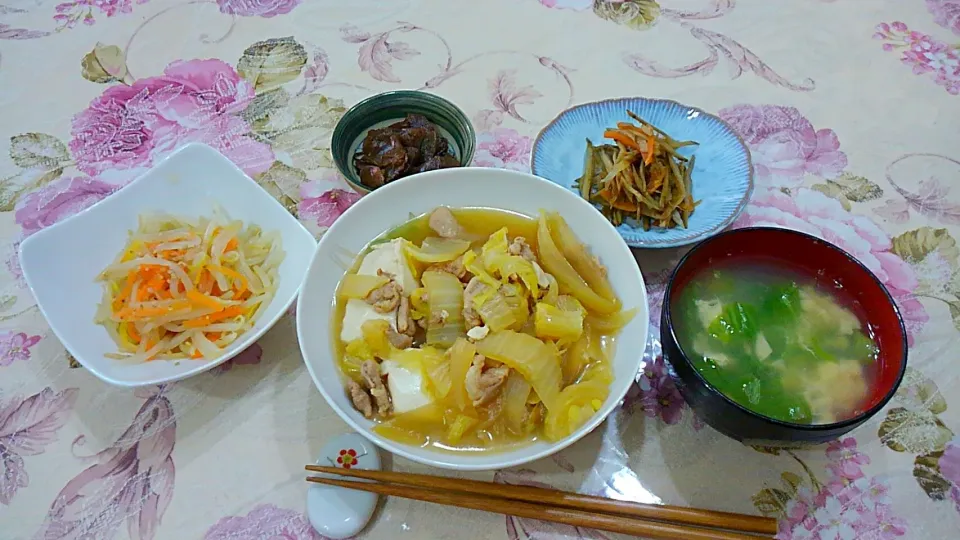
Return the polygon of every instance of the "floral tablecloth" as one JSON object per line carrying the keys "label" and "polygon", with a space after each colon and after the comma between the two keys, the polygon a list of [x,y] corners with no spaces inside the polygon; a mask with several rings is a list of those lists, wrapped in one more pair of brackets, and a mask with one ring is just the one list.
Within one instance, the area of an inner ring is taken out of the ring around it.
{"label": "floral tablecloth", "polygon": [[[479,134],[475,165],[528,171],[532,138],[548,120],[573,103],[622,96],[667,97],[717,112],[747,140],[756,168],[756,193],[736,225],[773,224],[818,234],[858,256],[887,286],[901,307],[912,340],[908,372],[897,397],[875,418],[841,440],[816,450],[786,451],[745,447],[703,426],[683,403],[660,358],[657,327],[664,280],[681,251],[636,252],[651,292],[652,333],[644,369],[623,406],[601,428],[563,453],[519,469],[472,475],[508,484],[547,485],[623,499],[761,513],[779,518],[781,538],[960,538],[960,123],[960,0],[161,0],[0,0],[0,260],[0,539],[318,539],[305,518],[304,464],[313,460],[326,439],[348,430],[318,394],[302,364],[290,315],[250,350],[212,372],[175,384],[132,391],[108,387],[76,365],[44,322],[23,280],[16,252],[20,240],[108,196],[188,140],[211,144],[237,163],[318,235],[358,198],[332,169],[328,138],[346,107],[373,92],[421,87],[454,100],[472,116]],[[596,539],[612,534],[389,498],[362,538]],[[395,458],[396,470],[424,469]]]}

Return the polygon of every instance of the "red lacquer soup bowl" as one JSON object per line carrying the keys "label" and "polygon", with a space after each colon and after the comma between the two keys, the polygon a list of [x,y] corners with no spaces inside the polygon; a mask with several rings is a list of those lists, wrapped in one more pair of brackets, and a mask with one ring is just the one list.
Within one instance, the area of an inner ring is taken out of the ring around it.
{"label": "red lacquer soup bowl", "polygon": [[[701,242],[683,257],[674,271],[666,288],[661,323],[661,336],[664,358],[672,368],[672,374],[684,399],[706,423],[722,433],[748,444],[775,446],[799,446],[824,442],[838,437],[858,426],[880,411],[895,393],[903,377],[907,360],[907,334],[897,306],[883,284],[859,261],[833,244],[806,234],[782,228],[758,227],[728,231]],[[872,330],[879,352],[870,392],[853,417],[827,424],[801,424],[777,420],[749,410],[729,398],[706,381],[681,347],[677,334],[679,326],[674,324],[673,312],[678,307],[672,304],[691,280],[702,272],[718,266],[734,267],[739,264],[748,265],[753,261],[762,261],[823,283],[830,282],[839,285],[838,300],[852,306],[864,325]]]}

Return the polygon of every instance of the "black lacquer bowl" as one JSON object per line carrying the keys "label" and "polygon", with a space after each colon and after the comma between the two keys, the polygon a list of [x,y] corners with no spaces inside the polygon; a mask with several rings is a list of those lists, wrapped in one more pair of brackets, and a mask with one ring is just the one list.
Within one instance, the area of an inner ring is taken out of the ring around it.
{"label": "black lacquer bowl", "polygon": [[[897,306],[881,282],[855,258],[834,245],[807,234],[780,228],[758,227],[728,231],[700,243],[683,257],[674,271],[666,288],[661,321],[661,339],[664,358],[672,367],[679,390],[692,409],[708,424],[722,433],[747,444],[786,447],[822,443],[836,438],[862,424],[883,408],[896,391],[903,377],[907,359],[907,336]],[[697,274],[716,265],[750,261],[759,258],[774,262],[801,274],[841,283],[846,294],[862,306],[866,324],[873,330],[879,348],[878,373],[866,403],[860,408],[861,412],[852,418],[829,424],[804,424],[785,422],[756,413],[735,402],[706,381],[681,347],[673,317],[676,307],[671,303]]]}

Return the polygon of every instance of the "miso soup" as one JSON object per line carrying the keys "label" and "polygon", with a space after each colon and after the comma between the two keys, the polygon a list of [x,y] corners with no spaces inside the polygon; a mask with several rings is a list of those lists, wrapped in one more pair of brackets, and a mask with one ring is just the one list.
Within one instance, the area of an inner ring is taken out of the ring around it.
{"label": "miso soup", "polygon": [[792,272],[784,267],[754,260],[749,265],[728,263],[700,273],[683,288],[671,305],[681,348],[708,383],[745,408],[777,420],[806,424],[825,424],[845,420],[862,412],[876,378],[879,351],[871,330],[857,315],[858,305],[845,296],[840,284],[818,281]]}

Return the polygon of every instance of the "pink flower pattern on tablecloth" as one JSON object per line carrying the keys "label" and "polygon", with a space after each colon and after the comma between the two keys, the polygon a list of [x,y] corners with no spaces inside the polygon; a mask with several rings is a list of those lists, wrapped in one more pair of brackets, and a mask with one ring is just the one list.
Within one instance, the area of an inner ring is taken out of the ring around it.
{"label": "pink flower pattern on tablecloth", "polygon": [[20,242],[18,241],[13,244],[10,249],[9,255],[5,261],[5,265],[13,280],[19,287],[26,288],[27,286],[23,273],[19,258],[19,248]]}
{"label": "pink flower pattern on tablecloth", "polygon": [[501,168],[524,172],[529,172],[532,146],[532,138],[519,134],[516,130],[508,128],[497,128],[491,131],[479,133],[477,137],[477,147],[473,162],[473,166]]}
{"label": "pink flower pattern on tablecloth", "polygon": [[23,332],[4,332],[0,334],[0,367],[8,366],[17,361],[25,361],[30,359],[31,355],[30,348],[37,344],[40,340],[42,336],[36,335],[29,336]]}
{"label": "pink flower pattern on tablecloth", "polygon": [[231,516],[222,518],[208,530],[204,536],[204,540],[276,539],[291,540],[320,540],[324,538],[315,531],[302,513],[287,509],[280,508],[271,504],[262,504],[257,506],[244,516]]}
{"label": "pink flower pattern on tablecloth", "polygon": [[105,181],[124,183],[135,177],[178,146],[191,142],[201,142],[216,148],[251,176],[266,171],[275,159],[271,146],[249,137],[250,127],[237,113],[242,112],[254,97],[254,88],[229,65],[218,59],[173,62],[161,76],[139,79],[131,85],[115,85],[110,87],[85,110],[75,116],[69,146],[81,171]]}
{"label": "pink flower pattern on tablecloth", "polygon": [[58,4],[55,8],[56,13],[52,18],[63,28],[73,28],[77,23],[82,21],[85,25],[92,25],[96,23],[95,10],[109,18],[121,14],[130,14],[133,10],[133,4],[144,4],[150,0],[111,0],[74,0]]}
{"label": "pink flower pattern on tablecloth", "polygon": [[668,425],[678,424],[681,420],[685,409],[689,410],[673,379],[670,374],[668,365],[660,354],[646,362],[638,382],[639,390],[639,401],[630,400],[625,404],[629,408],[637,404],[645,415],[650,418],[660,418]]}
{"label": "pink flower pattern on tablecloth", "polygon": [[913,268],[892,252],[892,241],[890,235],[869,218],[847,212],[840,202],[812,189],[798,188],[787,194],[779,189],[757,188],[747,208],[735,223],[734,227],[763,226],[772,226],[792,229],[814,235],[835,244],[860,260],[887,288],[896,301],[901,311],[911,344],[930,317],[924,308],[913,292],[918,286],[918,280]]}
{"label": "pink flower pattern on tablecloth", "polygon": [[301,220],[313,222],[319,227],[330,227],[336,219],[361,198],[361,195],[355,192],[338,188],[332,188],[316,197],[305,197],[298,204],[298,214]]}
{"label": "pink flower pattern on tablecloth", "polygon": [[836,133],[830,129],[815,130],[811,122],[795,108],[775,105],[738,105],[719,110],[718,115],[739,133],[750,148],[758,185],[768,187],[797,187],[801,185],[805,174],[810,174],[829,179],[838,176],[848,164],[846,154],[840,150],[840,144]]}
{"label": "pink flower pattern on tablecloth", "polygon": [[[189,60],[170,64],[162,74],[108,87],[73,119],[68,174],[19,198],[12,215],[26,237],[105,198],[185,142],[198,141],[213,145],[253,176],[266,170],[276,158],[266,136],[253,137],[245,110],[255,97],[252,85],[221,60]],[[846,211],[837,201],[806,187],[805,176],[836,179],[848,164],[837,133],[809,120],[794,107],[775,105],[736,105],[719,112],[745,139],[753,154],[757,176],[756,198],[735,226],[766,224],[795,228],[819,235],[854,253],[883,280],[900,304],[912,341],[930,318],[915,296],[918,272],[892,253],[891,236],[863,213]],[[91,458],[95,461],[66,484],[52,504],[37,538],[66,539],[127,537],[137,540],[165,537],[158,530],[173,494],[176,423],[172,406],[160,389],[146,400],[124,433]],[[779,538],[896,538],[906,535],[906,521],[894,514],[888,481],[863,470],[872,462],[852,437],[825,446],[827,483],[801,487],[787,506]],[[42,453],[55,441],[80,392],[72,388],[58,392],[47,388],[25,399],[0,395],[0,505],[7,505],[26,488],[38,489],[27,474],[24,457]],[[506,58],[490,92],[494,109],[474,109],[478,133],[475,165],[529,171],[531,135],[540,116],[525,118],[520,114],[556,97],[538,87],[517,85],[513,79],[519,71]],[[345,25],[342,39],[362,45],[354,67],[385,83],[400,83],[392,65],[398,61],[434,62],[426,40],[444,37],[406,22],[388,32],[368,34]],[[876,37],[918,75],[926,75],[952,94],[960,93],[960,49],[898,22],[878,25]],[[209,540],[248,538],[321,539],[300,511],[261,504],[240,515],[221,517],[204,535]],[[661,355],[651,357],[624,404],[677,429],[686,408]],[[361,197],[340,180],[328,186],[321,181],[303,183],[297,210],[303,222],[325,229]],[[61,0],[53,17],[61,30],[131,13],[147,0]],[[606,538],[601,532],[508,516],[505,529],[510,540],[540,540]],[[291,13],[302,0],[211,0],[202,9],[236,17],[271,18]],[[39,336],[23,330],[0,332],[0,366],[33,366]],[[753,54],[725,36],[697,28],[692,33],[708,45],[709,54],[728,56],[735,71],[768,69]],[[947,495],[960,513],[960,437],[946,445],[937,463],[944,479],[953,484]],[[960,0],[924,0],[935,23],[960,35]],[[668,269],[646,274],[652,331],[658,327]],[[691,21],[710,18],[734,6],[733,0],[715,0],[699,13],[663,8],[662,18]],[[328,76],[328,59],[323,52],[314,55],[314,65],[299,73],[309,94]],[[217,369],[218,373],[261,363],[263,350],[257,343]],[[496,472],[495,480],[504,484],[542,486],[530,470]],[[584,12],[594,8],[593,0],[538,0],[544,8]],[[13,32],[0,23],[0,39],[39,37],[47,32]],[[4,261],[13,279],[23,280],[14,243],[12,257]],[[897,224],[907,221],[911,214],[881,199],[888,207]],[[695,70],[707,75],[717,62],[709,57]],[[552,458],[565,471],[574,468],[560,453]],[[441,82],[463,70],[458,67],[433,79]],[[395,38],[416,31],[410,44]],[[144,19],[163,10],[151,7]],[[703,424],[694,416],[693,428]]]}
{"label": "pink flower pattern on tablecloth", "polygon": [[216,373],[224,373],[230,371],[234,366],[251,365],[257,365],[261,362],[263,351],[262,346],[255,342],[254,344],[240,352],[236,356],[217,367],[214,371]]}
{"label": "pink flower pattern on tablecloth", "polygon": [[927,10],[934,15],[934,22],[939,25],[949,29],[955,34],[960,35],[960,0],[926,0]]}
{"label": "pink flower pattern on tablecloth", "polygon": [[939,465],[940,471],[944,478],[952,484],[949,492],[949,496],[955,505],[957,512],[960,512],[960,437],[956,437],[946,445],[942,455],[939,460]]}
{"label": "pink flower pattern on tablecloth", "polygon": [[654,334],[659,331],[666,287],[668,281],[672,271],[672,267],[664,269],[657,272],[643,272],[644,281],[647,288],[648,306],[650,326],[650,332]]}
{"label": "pink flower pattern on tablecloth", "polygon": [[15,220],[22,228],[24,236],[28,236],[44,228],[54,224],[91,206],[115,192],[119,186],[106,183],[96,179],[81,176],[60,178],[38,190],[24,196],[16,205]]}
{"label": "pink flower pattern on tablecloth", "polygon": [[593,8],[594,0],[538,0],[542,5],[549,8],[568,9],[578,11],[583,11]]}
{"label": "pink flower pattern on tablecloth", "polygon": [[250,17],[256,16],[268,18],[289,13],[300,4],[300,0],[216,0],[221,13]]}
{"label": "pink flower pattern on tablecloth", "polygon": [[856,438],[848,438],[829,443],[826,449],[826,457],[831,460],[829,469],[835,477],[854,479],[861,478],[863,475],[860,468],[870,463],[870,458],[865,454],[858,451]]}
{"label": "pink flower pattern on tablecloth", "polygon": [[57,441],[57,433],[66,422],[80,392],[75,387],[56,392],[47,387],[40,392],[25,399],[20,396],[15,396],[5,401],[0,393],[0,505],[9,505],[19,490],[29,486],[30,479],[25,468],[24,457],[43,454],[47,446]]}
{"label": "pink flower pattern on tablecloth", "polygon": [[859,466],[869,464],[869,458],[858,449],[856,440],[850,437],[829,444],[826,451],[830,476],[826,484],[816,489],[803,484],[792,499],[785,504],[785,515],[779,524],[778,540],[840,540],[869,539],[885,540],[905,536],[907,527],[905,520],[895,514],[889,494],[889,483],[884,477],[867,477]]}
{"label": "pink flower pattern on tablecloth", "polygon": [[892,23],[880,23],[877,27],[873,38],[884,41],[882,48],[886,51],[896,51],[901,53],[901,62],[909,66],[915,75],[929,75],[938,85],[943,87],[951,94],[960,94],[960,50],[929,35],[910,30],[905,23],[897,21]]}
{"label": "pink flower pattern on tablecloth", "polygon": [[47,540],[85,540],[89,538],[112,538],[125,522],[130,540],[153,540],[173,494],[175,471],[172,455],[176,437],[176,423],[174,411],[161,386],[154,389],[139,390],[137,395],[148,395],[129,427],[110,445],[94,456],[96,463],[79,473],[63,487],[52,503],[37,538]]}

